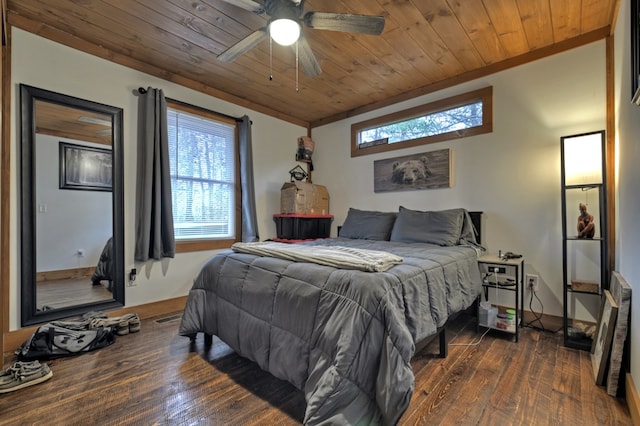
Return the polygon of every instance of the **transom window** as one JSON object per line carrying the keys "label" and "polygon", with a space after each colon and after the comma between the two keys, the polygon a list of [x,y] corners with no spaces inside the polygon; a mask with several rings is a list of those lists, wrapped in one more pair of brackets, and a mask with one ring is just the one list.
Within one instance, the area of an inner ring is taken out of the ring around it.
{"label": "transom window", "polygon": [[492,132],[492,87],[467,93],[362,122],[352,125],[352,142],[351,157],[387,151],[485,133]]}
{"label": "transom window", "polygon": [[174,229],[177,251],[183,251],[227,247],[237,239],[239,222],[236,205],[239,201],[239,195],[236,189],[237,165],[237,122],[208,111],[169,100],[167,112]]}

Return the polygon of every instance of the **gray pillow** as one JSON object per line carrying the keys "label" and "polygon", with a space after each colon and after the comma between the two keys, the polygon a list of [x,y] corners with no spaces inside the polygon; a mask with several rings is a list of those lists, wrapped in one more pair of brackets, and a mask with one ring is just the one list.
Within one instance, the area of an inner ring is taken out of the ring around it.
{"label": "gray pillow", "polygon": [[464,216],[464,209],[456,209],[437,211],[417,211],[408,209],[401,206],[391,234],[390,241],[410,243],[413,242],[418,242],[434,244],[442,246],[450,246],[457,245],[460,239]]}
{"label": "gray pillow", "polygon": [[388,241],[397,215],[397,213],[392,212],[367,211],[350,208],[344,223],[338,236],[342,237],[356,239],[383,240]]}

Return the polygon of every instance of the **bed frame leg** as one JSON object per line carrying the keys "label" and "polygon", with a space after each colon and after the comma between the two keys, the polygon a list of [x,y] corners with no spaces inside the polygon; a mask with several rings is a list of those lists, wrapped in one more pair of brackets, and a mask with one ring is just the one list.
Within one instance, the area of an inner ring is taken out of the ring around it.
{"label": "bed frame leg", "polygon": [[[203,333],[205,346],[211,346],[213,341],[213,335],[205,333]],[[195,342],[195,341],[197,337],[197,333],[191,333],[184,336],[188,337],[191,342]]]}
{"label": "bed frame leg", "polygon": [[211,346],[213,341],[213,337],[211,334],[203,333],[204,335],[204,342],[205,346]]}
{"label": "bed frame leg", "polygon": [[442,358],[446,358],[448,354],[448,347],[446,335],[446,328],[443,328],[440,333],[439,338],[439,347],[440,351],[439,356]]}

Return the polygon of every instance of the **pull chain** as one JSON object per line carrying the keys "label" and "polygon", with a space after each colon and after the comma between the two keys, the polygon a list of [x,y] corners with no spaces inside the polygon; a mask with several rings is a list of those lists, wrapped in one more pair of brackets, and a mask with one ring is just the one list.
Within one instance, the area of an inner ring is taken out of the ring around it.
{"label": "pull chain", "polygon": [[298,46],[299,44],[297,40],[296,43],[296,92],[299,92],[299,59]]}
{"label": "pull chain", "polygon": [[586,196],[586,205],[589,206],[589,192],[587,189]]}
{"label": "pull chain", "polygon": [[270,53],[269,57],[270,63],[270,67],[269,80],[271,81],[273,80],[272,69],[272,39],[273,38],[269,37],[270,42],[269,47],[270,45]]}

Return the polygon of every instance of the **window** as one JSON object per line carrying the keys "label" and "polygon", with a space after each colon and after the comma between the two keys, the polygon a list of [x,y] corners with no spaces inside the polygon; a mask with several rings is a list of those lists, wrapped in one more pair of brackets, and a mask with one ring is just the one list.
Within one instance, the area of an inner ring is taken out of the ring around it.
{"label": "window", "polygon": [[351,157],[399,149],[491,132],[492,128],[492,87],[471,92],[362,122],[353,124],[351,132],[352,145],[351,150]]}
{"label": "window", "polygon": [[167,113],[174,227],[177,252],[228,247],[236,240],[240,223],[239,212],[240,195],[236,184],[238,180],[237,124],[235,120],[220,116],[215,113],[169,100]]}

